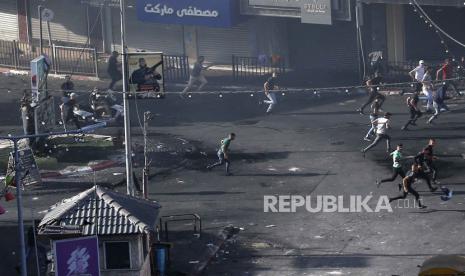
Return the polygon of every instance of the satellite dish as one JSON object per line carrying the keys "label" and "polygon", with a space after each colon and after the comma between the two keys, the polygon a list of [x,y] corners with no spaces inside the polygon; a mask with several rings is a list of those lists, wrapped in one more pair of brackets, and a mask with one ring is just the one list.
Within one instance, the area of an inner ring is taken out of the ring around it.
{"label": "satellite dish", "polygon": [[47,8],[43,8],[45,9],[42,9],[41,15],[42,19],[43,20],[48,22],[53,20],[54,16],[54,12],[51,10]]}

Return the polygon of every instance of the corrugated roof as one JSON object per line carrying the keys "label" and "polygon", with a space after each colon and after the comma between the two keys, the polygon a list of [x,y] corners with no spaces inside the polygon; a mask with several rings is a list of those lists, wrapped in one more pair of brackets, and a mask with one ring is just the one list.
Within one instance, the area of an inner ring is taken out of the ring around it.
{"label": "corrugated roof", "polygon": [[127,234],[136,234],[146,232],[154,231],[158,218],[160,205],[156,202],[151,201],[138,198],[119,193],[102,187],[97,186],[89,189],[73,197],[64,200],[52,206],[39,225],[39,230],[44,229],[50,226],[82,226],[82,235],[94,235],[98,227],[98,235]]}

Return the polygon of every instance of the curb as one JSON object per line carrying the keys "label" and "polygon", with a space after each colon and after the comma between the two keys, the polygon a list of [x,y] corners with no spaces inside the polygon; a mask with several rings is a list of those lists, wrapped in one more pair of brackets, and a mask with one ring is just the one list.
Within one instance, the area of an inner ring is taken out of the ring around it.
{"label": "curb", "polygon": [[40,177],[44,179],[63,178],[75,176],[78,176],[110,168],[121,163],[116,161],[110,160],[106,160],[99,163],[94,164],[86,166],[78,167],[68,167],[59,171],[42,172]]}
{"label": "curb", "polygon": [[228,225],[223,229],[219,232],[216,240],[208,249],[202,256],[203,261],[199,262],[191,271],[188,275],[193,276],[198,276],[202,274],[210,263],[215,257],[220,249],[222,248],[226,241],[233,237],[233,236],[239,232],[239,229],[231,225]]}

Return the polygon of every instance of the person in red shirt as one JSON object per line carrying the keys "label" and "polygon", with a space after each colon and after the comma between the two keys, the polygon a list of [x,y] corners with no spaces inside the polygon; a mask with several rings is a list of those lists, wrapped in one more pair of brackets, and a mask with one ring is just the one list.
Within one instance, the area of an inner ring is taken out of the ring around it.
{"label": "person in red shirt", "polygon": [[453,88],[457,96],[461,96],[454,81],[450,79],[454,78],[453,73],[453,67],[451,63],[449,58],[446,58],[444,62],[440,69],[437,70],[436,75],[436,79],[445,81],[448,86]]}

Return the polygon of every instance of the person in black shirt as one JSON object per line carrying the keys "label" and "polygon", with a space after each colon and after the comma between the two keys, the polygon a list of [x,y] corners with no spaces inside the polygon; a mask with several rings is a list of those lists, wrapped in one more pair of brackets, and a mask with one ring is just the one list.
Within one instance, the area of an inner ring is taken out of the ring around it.
{"label": "person in black shirt", "polygon": [[437,168],[433,162],[433,161],[437,159],[437,158],[434,154],[433,150],[436,143],[435,139],[431,138],[428,144],[414,159],[415,164],[417,164],[424,167],[431,173],[433,182],[437,183]]}
{"label": "person in black shirt", "polygon": [[374,99],[378,98],[379,100],[380,107],[381,107],[385,100],[385,96],[379,93],[379,86],[381,83],[383,79],[380,73],[375,73],[373,77],[366,82],[368,89],[369,98],[367,100],[357,111],[361,113],[362,114],[364,114],[364,109],[370,104],[374,101]]}
{"label": "person in black shirt", "polygon": [[117,82],[122,79],[122,76],[120,64],[118,60],[119,53],[117,51],[113,51],[111,55],[108,60],[108,64],[107,71],[110,77],[111,77],[111,81],[109,85],[108,89],[113,90],[116,83]]}
{"label": "person in black shirt", "polygon": [[64,101],[63,102],[60,107],[62,112],[63,124],[65,127],[65,131],[66,129],[66,124],[70,121],[72,121],[75,125],[77,129],[81,128],[79,121],[77,117],[74,113],[74,109],[77,105],[77,96],[74,92],[69,95],[69,98]]}
{"label": "person in black shirt", "polygon": [[400,129],[404,130],[408,130],[408,126],[411,125],[415,126],[416,124],[417,119],[421,117],[422,116],[422,112],[420,110],[418,106],[419,100],[419,96],[417,92],[415,92],[412,96],[407,98],[406,102],[409,109],[410,117],[409,121]]}
{"label": "person in black shirt", "polygon": [[74,84],[71,80],[71,76],[67,75],[65,77],[65,81],[66,82],[62,83],[61,88],[62,91],[68,93],[74,90]]}
{"label": "person in black shirt", "polygon": [[418,203],[419,208],[426,208],[426,206],[421,203],[420,196],[416,190],[412,187],[412,185],[417,177],[416,174],[419,170],[419,166],[414,164],[413,163],[411,171],[407,174],[407,176],[403,178],[403,182],[401,192],[402,194],[396,197],[390,198],[389,197],[389,202],[396,201],[394,200],[404,199],[407,197],[408,193],[410,193],[415,196],[415,198]]}
{"label": "person in black shirt", "polygon": [[446,84],[441,85],[433,94],[433,107],[435,111],[435,113],[431,116],[427,122],[428,124],[432,124],[434,120],[438,117],[441,111],[441,109],[443,109],[447,111],[449,110],[447,106],[444,101],[445,95],[446,97],[446,93],[448,86],[447,82]]}
{"label": "person in black shirt", "polygon": [[197,91],[201,91],[203,88],[208,82],[202,72],[202,71],[207,69],[212,65],[208,66],[204,66],[203,64],[205,60],[204,56],[199,56],[196,62],[194,63],[193,68],[191,71],[189,80],[187,85],[183,91],[181,95],[185,95],[188,91],[191,91],[196,83],[199,83],[199,86],[197,87]]}
{"label": "person in black shirt", "polygon": [[266,112],[267,114],[271,114],[271,112],[277,103],[276,96],[274,92],[271,91],[275,90],[280,88],[276,85],[277,80],[277,76],[276,72],[273,72],[271,77],[267,79],[267,80],[264,84],[264,92],[266,96],[269,100],[264,100],[263,103],[268,104],[269,104],[268,108]]}
{"label": "person in black shirt", "polygon": [[160,86],[157,80],[161,80],[161,75],[156,71],[156,67],[162,64],[162,62],[157,63],[152,67],[148,67],[144,58],[139,58],[139,69],[135,70],[131,75],[129,82],[131,84],[137,84],[136,91],[141,91],[160,92]]}

